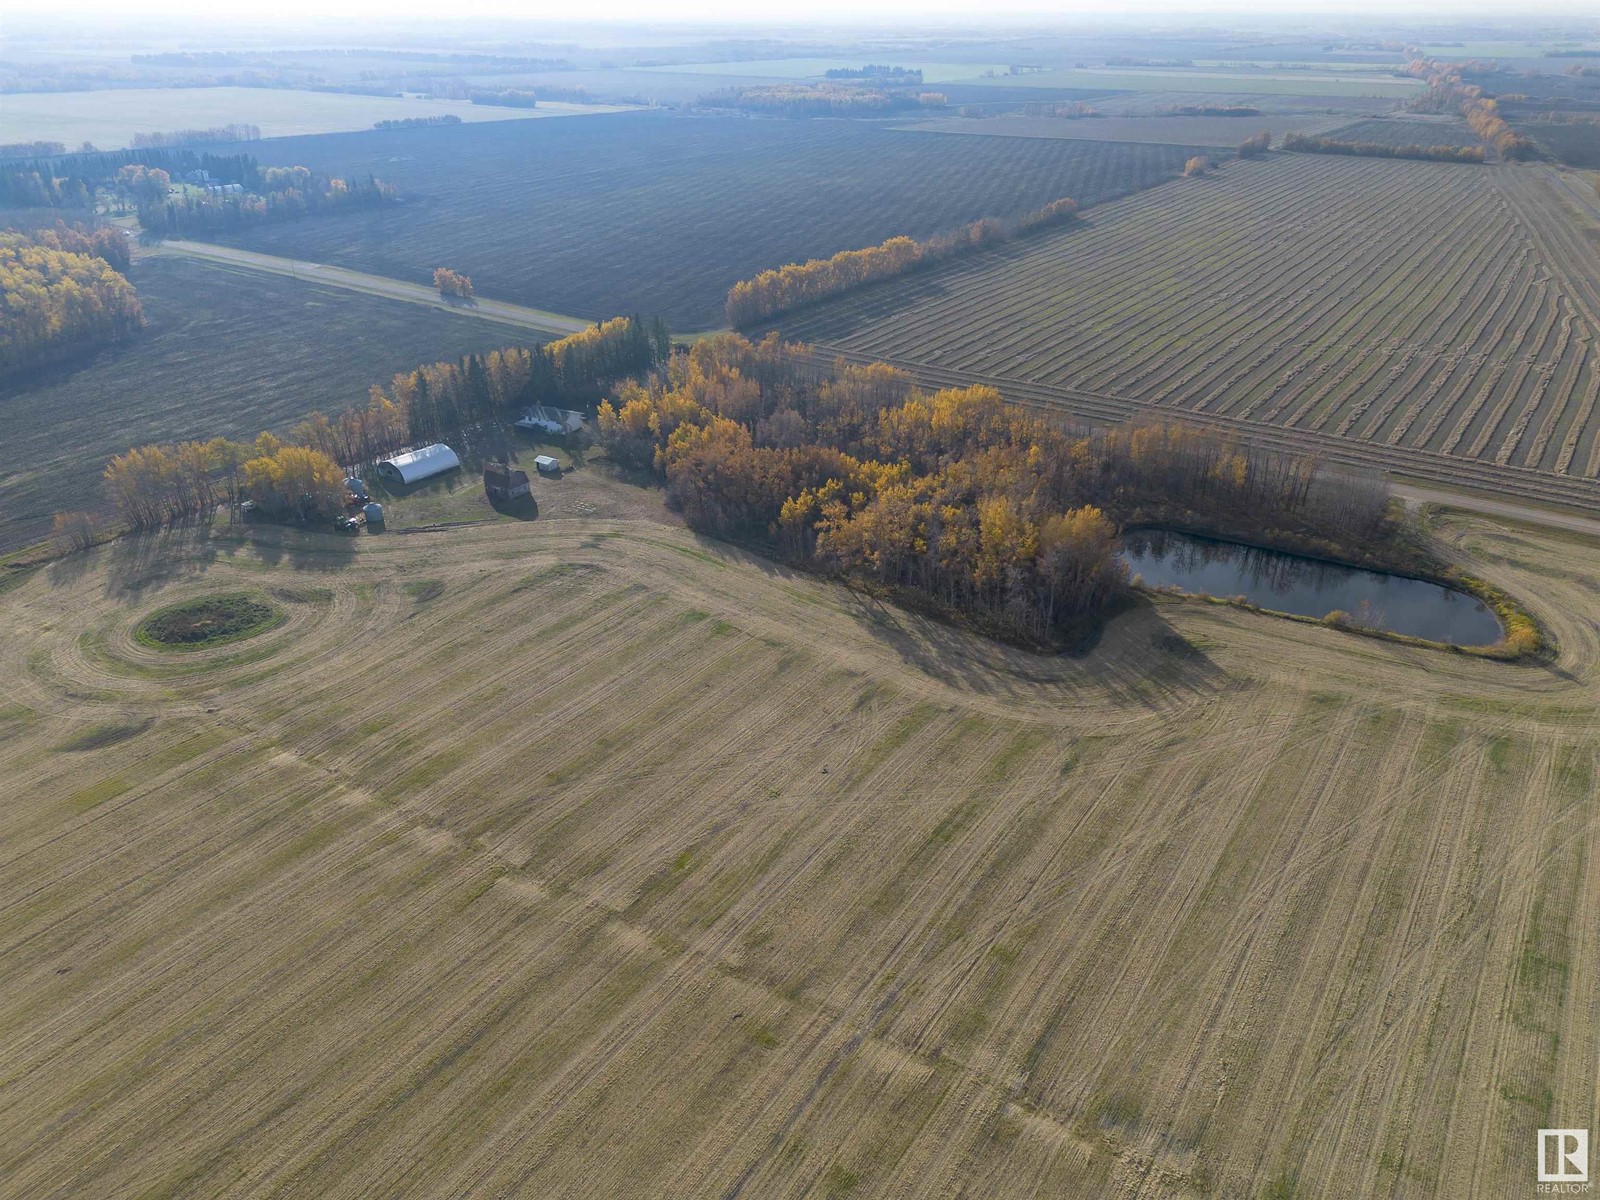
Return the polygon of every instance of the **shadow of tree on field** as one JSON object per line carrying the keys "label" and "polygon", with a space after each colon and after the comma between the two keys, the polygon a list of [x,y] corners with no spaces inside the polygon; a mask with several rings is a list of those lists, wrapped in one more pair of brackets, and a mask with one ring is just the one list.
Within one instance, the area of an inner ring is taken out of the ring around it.
{"label": "shadow of tree on field", "polygon": [[219,555],[219,549],[199,523],[188,522],[151,530],[130,533],[110,543],[105,563],[107,595],[119,598],[136,598],[147,590],[178,578],[205,573]]}
{"label": "shadow of tree on field", "polygon": [[52,587],[66,587],[77,583],[95,567],[101,556],[94,550],[79,550],[52,561],[46,567],[44,573],[46,579]]}
{"label": "shadow of tree on field", "polygon": [[1169,626],[1149,604],[1138,600],[1128,609],[1108,619],[1104,627],[1077,652],[1044,653],[1018,648],[852,589],[852,608],[859,623],[917,672],[955,688],[1023,704],[1036,703],[1054,693],[1060,696],[1091,693],[1121,707],[1154,710],[1168,707],[1175,698],[1200,698],[1231,686],[1232,678],[1199,647]]}
{"label": "shadow of tree on field", "polygon": [[120,599],[136,599],[145,592],[178,579],[205,574],[218,561],[234,561],[244,554],[271,568],[284,564],[295,570],[331,571],[345,568],[354,560],[357,536],[275,525],[193,521],[124,535],[107,545],[100,555],[74,554],[52,564],[47,575],[52,585],[63,586],[77,581],[92,569],[104,568],[106,594]]}

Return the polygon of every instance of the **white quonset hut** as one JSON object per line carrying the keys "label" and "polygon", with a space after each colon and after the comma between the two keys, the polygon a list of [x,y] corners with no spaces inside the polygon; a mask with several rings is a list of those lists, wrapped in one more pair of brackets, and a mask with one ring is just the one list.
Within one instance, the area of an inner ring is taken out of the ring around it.
{"label": "white quonset hut", "polygon": [[387,485],[408,485],[460,467],[460,460],[454,451],[444,443],[426,446],[377,462],[377,471]]}

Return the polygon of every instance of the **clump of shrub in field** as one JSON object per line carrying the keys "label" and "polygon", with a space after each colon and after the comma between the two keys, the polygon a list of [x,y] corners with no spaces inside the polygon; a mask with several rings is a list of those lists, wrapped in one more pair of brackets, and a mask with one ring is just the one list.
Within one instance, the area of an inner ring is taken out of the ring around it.
{"label": "clump of shrub in field", "polygon": [[1267,130],[1263,130],[1239,144],[1238,156],[1243,159],[1249,159],[1262,157],[1270,151],[1272,142],[1272,133]]}
{"label": "clump of shrub in field", "polygon": [[735,284],[728,293],[724,310],[731,326],[743,328],[795,308],[1001,242],[1009,238],[1073,220],[1079,211],[1076,200],[1061,197],[1008,223],[991,217],[972,222],[954,233],[919,241],[903,236],[891,238],[877,246],[837,253],[828,259],[815,259],[802,264],[789,264]]}
{"label": "clump of shrub in field", "polygon": [[170,606],[150,615],[136,627],[135,638],[144,644],[168,648],[193,649],[237,640],[261,632],[279,623],[282,617],[279,611],[262,599],[248,594],[238,593],[197,599]]}
{"label": "clump of shrub in field", "polygon": [[1490,583],[1456,567],[1448,567],[1441,572],[1443,579],[1451,585],[1477,598],[1494,612],[1504,632],[1503,640],[1491,646],[1468,648],[1468,652],[1482,656],[1509,660],[1549,658],[1555,648],[1546,633],[1535,619],[1509,596]]}
{"label": "clump of shrub in field", "polygon": [[1425,147],[1417,144],[1394,146],[1372,142],[1343,141],[1299,133],[1288,133],[1283,139],[1282,148],[1287,151],[1296,152],[1464,163],[1482,163],[1486,158],[1482,147],[1439,145]]}
{"label": "clump of shrub in field", "polygon": [[845,366],[819,376],[807,351],[770,335],[759,343],[728,334],[700,341],[646,383],[630,382],[599,409],[599,436],[614,461],[655,473],[691,527],[718,536],[755,540],[787,559],[975,619],[981,626],[1033,643],[1059,643],[1106,612],[1126,591],[1126,567],[1118,552],[1118,522],[1131,516],[1201,511],[1228,515],[1232,534],[1249,520],[1265,528],[1295,527],[1324,538],[1382,538],[1387,532],[1387,497],[1381,486],[1323,474],[1312,462],[1239,446],[1185,425],[1160,422],[1078,434],[1043,416],[1008,405],[995,389],[983,385],[925,393],[888,365]]}
{"label": "clump of shrub in field", "polygon": [[475,294],[473,283],[470,277],[446,267],[436,267],[433,273],[433,282],[440,296],[447,299],[473,300]]}

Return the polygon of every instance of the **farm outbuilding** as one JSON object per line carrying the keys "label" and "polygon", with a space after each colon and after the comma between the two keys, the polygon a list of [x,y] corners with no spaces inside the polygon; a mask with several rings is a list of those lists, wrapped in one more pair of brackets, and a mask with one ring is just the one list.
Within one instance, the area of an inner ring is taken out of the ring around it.
{"label": "farm outbuilding", "polygon": [[539,455],[534,460],[536,468],[541,474],[552,475],[559,475],[561,471],[559,461],[553,457],[544,455]]}
{"label": "farm outbuilding", "polygon": [[422,447],[378,462],[377,471],[387,484],[408,485],[460,467],[460,460],[454,451],[447,445],[441,443]]}
{"label": "farm outbuilding", "polygon": [[486,494],[491,501],[508,501],[531,495],[531,483],[527,473],[502,462],[489,462],[484,469],[484,485]]}
{"label": "farm outbuilding", "polygon": [[551,434],[571,434],[582,430],[586,418],[580,412],[547,406],[531,406],[515,423],[516,427]]}

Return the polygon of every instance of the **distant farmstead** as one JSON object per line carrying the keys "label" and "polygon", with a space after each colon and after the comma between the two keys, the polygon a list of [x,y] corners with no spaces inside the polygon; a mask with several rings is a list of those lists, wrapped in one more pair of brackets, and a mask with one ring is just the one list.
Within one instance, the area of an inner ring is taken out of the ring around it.
{"label": "distant farmstead", "polygon": [[493,501],[508,501],[531,495],[531,482],[526,472],[501,462],[490,462],[484,468],[484,487],[488,498]]}
{"label": "distant farmstead", "polygon": [[585,421],[584,415],[576,411],[546,406],[531,406],[515,423],[515,427],[552,434],[572,434],[582,429]]}
{"label": "distant farmstead", "polygon": [[461,464],[455,452],[445,444],[440,443],[423,447],[377,462],[377,472],[387,485],[408,485],[459,468]]}

